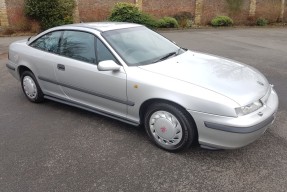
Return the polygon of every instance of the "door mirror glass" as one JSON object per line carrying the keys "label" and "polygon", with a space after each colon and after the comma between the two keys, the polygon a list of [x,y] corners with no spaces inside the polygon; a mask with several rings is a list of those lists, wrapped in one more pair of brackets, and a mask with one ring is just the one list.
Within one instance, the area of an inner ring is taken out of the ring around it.
{"label": "door mirror glass", "polygon": [[105,60],[107,61],[103,61],[99,62],[98,66],[98,70],[101,71],[116,71],[120,70],[121,66],[120,68],[120,65],[119,65],[112,60]]}

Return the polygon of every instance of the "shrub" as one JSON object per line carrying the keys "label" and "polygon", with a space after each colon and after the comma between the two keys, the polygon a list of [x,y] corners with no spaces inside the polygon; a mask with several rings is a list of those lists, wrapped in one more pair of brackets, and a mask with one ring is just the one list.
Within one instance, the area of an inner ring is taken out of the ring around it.
{"label": "shrub", "polygon": [[165,28],[166,24],[166,23],[163,19],[159,19],[157,22],[157,27],[161,28]]}
{"label": "shrub", "polygon": [[111,16],[110,16],[109,20],[113,21],[126,22],[133,22],[139,20],[141,17],[141,13],[139,9],[136,5],[129,3],[116,3],[116,4],[112,10]]}
{"label": "shrub", "polygon": [[180,12],[175,15],[174,16],[174,17],[177,21],[179,25],[179,27],[186,28],[188,28],[192,26],[192,22],[193,16],[190,12]]}
{"label": "shrub", "polygon": [[141,11],[139,9],[136,5],[129,3],[125,3],[119,2],[121,3],[117,3],[112,10],[111,16],[109,18],[110,21],[124,22],[128,22],[142,24],[147,26],[148,27],[157,27],[157,23],[156,21],[151,15],[144,13]]}
{"label": "shrub", "polygon": [[138,22],[135,22],[141,24],[142,24],[146,26],[151,28],[155,28],[158,27],[157,24],[157,20],[150,15],[146,13],[141,13],[141,17]]}
{"label": "shrub", "polygon": [[41,29],[43,30],[56,26],[60,25],[73,23],[73,11],[75,7],[75,1],[73,0],[48,0],[50,1],[44,0],[25,0],[25,13],[27,16],[40,22]]}
{"label": "shrub", "polygon": [[121,3],[116,3],[116,4],[112,10],[111,14],[109,18],[110,21],[136,23],[144,25],[151,28],[161,27],[162,28],[173,28],[178,27],[178,23],[175,18],[169,17],[165,17],[161,19],[157,20],[152,16],[139,10],[139,9],[135,4],[129,3],[119,2]]}
{"label": "shrub", "polygon": [[256,21],[256,25],[259,26],[266,26],[268,24],[268,20],[264,18],[258,18]]}
{"label": "shrub", "polygon": [[178,28],[179,25],[178,24],[177,20],[175,18],[169,17],[165,17],[163,18],[158,20],[158,25],[156,25],[160,28]]}
{"label": "shrub", "polygon": [[226,16],[219,16],[215,17],[213,20],[212,18],[211,25],[213,26],[217,26],[215,27],[222,26],[229,26],[233,25],[233,21],[230,17]]}

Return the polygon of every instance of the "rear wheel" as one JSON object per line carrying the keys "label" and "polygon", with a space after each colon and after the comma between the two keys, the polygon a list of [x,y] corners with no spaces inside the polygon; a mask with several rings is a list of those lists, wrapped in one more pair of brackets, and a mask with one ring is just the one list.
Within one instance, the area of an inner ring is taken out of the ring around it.
{"label": "rear wheel", "polygon": [[145,116],[145,129],[149,137],[156,145],[165,150],[174,152],[175,151],[179,151],[189,147],[194,142],[195,138],[195,127],[193,122],[190,117],[186,113],[186,112],[177,106],[165,103],[157,103],[150,106],[147,110]]}
{"label": "rear wheel", "polygon": [[44,96],[42,91],[34,75],[31,71],[24,71],[21,76],[21,81],[22,89],[25,95],[28,99],[30,101],[36,103],[42,102],[44,100]]}

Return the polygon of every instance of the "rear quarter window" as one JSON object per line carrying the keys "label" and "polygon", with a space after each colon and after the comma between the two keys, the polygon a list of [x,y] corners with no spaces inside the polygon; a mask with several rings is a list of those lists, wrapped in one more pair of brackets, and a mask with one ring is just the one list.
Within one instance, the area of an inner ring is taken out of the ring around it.
{"label": "rear quarter window", "polygon": [[49,52],[54,53],[58,53],[59,51],[59,44],[60,38],[62,34],[62,31],[57,31],[55,32],[51,32],[47,34],[44,35],[36,40],[30,44],[30,46],[35,48],[38,49]]}

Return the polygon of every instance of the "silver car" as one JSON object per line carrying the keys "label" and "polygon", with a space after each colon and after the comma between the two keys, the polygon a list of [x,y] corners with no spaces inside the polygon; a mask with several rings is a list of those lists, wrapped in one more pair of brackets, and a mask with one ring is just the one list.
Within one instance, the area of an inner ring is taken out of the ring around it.
{"label": "silver car", "polygon": [[9,60],[7,64],[10,73],[21,82],[23,91],[27,98],[32,102],[38,103],[48,99],[74,106],[103,115],[137,126],[142,124],[152,142],[161,148],[170,151],[177,151],[188,148],[193,144],[199,143],[203,147],[213,149],[232,149],[242,147],[254,141],[264,133],[269,125],[273,122],[278,106],[278,97],[273,88],[262,74],[252,67],[224,58],[192,51],[182,48],[148,28],[137,24],[121,23],[82,23],[53,28],[27,40],[18,41],[11,44],[9,50]]}

